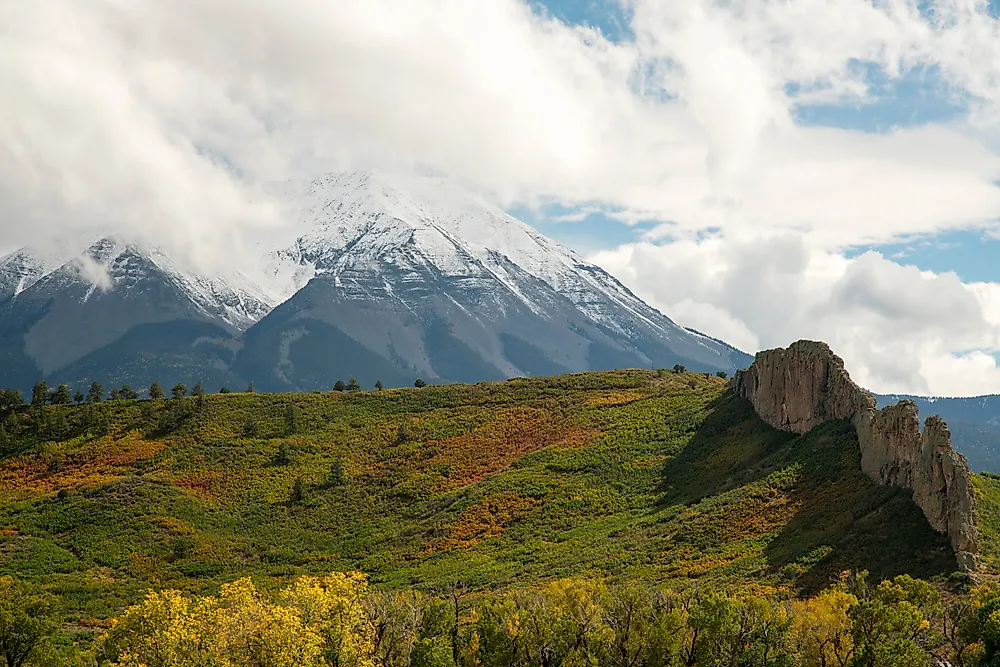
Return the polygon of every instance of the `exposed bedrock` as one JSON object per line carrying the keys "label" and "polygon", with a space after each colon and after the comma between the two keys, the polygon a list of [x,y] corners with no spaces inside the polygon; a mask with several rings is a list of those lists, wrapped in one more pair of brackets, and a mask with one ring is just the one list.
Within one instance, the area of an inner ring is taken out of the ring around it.
{"label": "exposed bedrock", "polygon": [[927,418],[921,433],[918,408],[908,400],[876,411],[876,400],[851,380],[842,360],[824,342],[798,341],[786,349],[776,349],[759,352],[750,368],[736,373],[729,386],[738,394],[749,400],[760,417],[774,428],[801,434],[826,421],[848,419],[854,424],[860,445],[862,470],[877,483],[911,489],[914,500],[935,529],[948,535],[959,565],[966,570],[975,570],[979,548],[979,535],[976,523],[976,505],[971,474],[965,457],[952,449],[948,427],[937,415]]}

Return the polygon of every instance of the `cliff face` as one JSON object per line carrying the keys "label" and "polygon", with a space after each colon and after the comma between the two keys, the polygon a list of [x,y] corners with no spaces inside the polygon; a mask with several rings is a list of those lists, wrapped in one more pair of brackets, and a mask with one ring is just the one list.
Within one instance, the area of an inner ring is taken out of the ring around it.
{"label": "cliff face", "polygon": [[824,343],[800,341],[787,348],[759,352],[749,370],[737,372],[731,383],[733,391],[750,401],[760,417],[774,428],[802,434],[825,421],[848,419],[854,424],[860,444],[862,470],[877,483],[910,489],[917,504],[935,529],[948,535],[960,566],[967,570],[975,570],[980,538],[976,524],[975,499],[969,467],[964,457],[952,449],[948,428],[939,417],[927,418],[922,434],[916,405],[909,400],[877,411],[875,399],[852,381],[841,359]]}

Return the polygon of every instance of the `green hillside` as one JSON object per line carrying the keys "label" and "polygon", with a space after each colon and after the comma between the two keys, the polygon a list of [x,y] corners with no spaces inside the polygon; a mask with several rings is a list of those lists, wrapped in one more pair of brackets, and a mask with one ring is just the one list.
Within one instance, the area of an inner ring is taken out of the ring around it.
{"label": "green hillside", "polygon": [[211,593],[217,583],[252,574],[264,585],[278,586],[296,575],[359,569],[369,574],[374,586],[431,588],[461,581],[473,587],[508,586],[570,575],[637,578],[682,587],[704,583],[801,591],[816,591],[842,570],[865,568],[876,578],[904,572],[923,577],[949,574],[956,568],[945,538],[932,530],[904,491],[875,486],[860,472],[857,441],[849,424],[831,423],[800,437],[774,430],[759,421],[747,403],[726,393],[723,379],[688,373],[625,371],[376,392],[292,394],[221,394],[195,398],[24,408],[6,416],[0,439],[0,572],[37,582],[61,596],[82,623],[116,614],[151,586]]}

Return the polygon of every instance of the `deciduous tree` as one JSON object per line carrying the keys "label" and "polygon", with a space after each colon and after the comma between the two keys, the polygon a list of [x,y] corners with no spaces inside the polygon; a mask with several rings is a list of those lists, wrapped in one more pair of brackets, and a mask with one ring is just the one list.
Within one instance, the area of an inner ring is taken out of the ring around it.
{"label": "deciduous tree", "polygon": [[55,598],[10,577],[0,577],[0,655],[4,659],[6,667],[21,667],[28,664],[39,652],[58,627],[58,610]]}

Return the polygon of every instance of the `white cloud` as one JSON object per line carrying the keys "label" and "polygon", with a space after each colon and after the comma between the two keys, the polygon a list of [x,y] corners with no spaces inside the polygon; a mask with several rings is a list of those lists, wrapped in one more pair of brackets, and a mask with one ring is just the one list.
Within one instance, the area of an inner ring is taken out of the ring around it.
{"label": "white cloud", "polygon": [[[964,286],[947,276],[925,277],[880,258],[843,259],[837,247],[973,225],[995,230],[1000,213],[1000,27],[981,4],[965,0],[932,0],[934,21],[919,13],[913,1],[773,0],[629,0],[635,39],[615,45],[596,32],[535,15],[522,0],[211,0],[200,2],[157,0],[37,0],[0,6],[0,247],[56,238],[70,229],[97,225],[155,236],[203,265],[247,261],[240,249],[256,229],[286,223],[282,211],[258,187],[269,181],[355,166],[435,169],[512,205],[547,201],[597,206],[624,220],[661,220],[646,240],[681,239],[668,247],[638,246],[605,257],[612,267],[642,286],[679,319],[746,346],[778,344],[809,334],[831,339],[876,386],[951,387],[947,368],[975,374],[974,386],[1000,389],[990,357],[970,353],[995,347],[995,286]],[[970,115],[947,125],[900,129],[886,135],[795,125],[796,104],[865,105],[873,100],[862,62],[893,78],[916,66],[935,72],[941,93],[968,104]],[[958,300],[940,315],[959,318],[969,331],[937,329],[913,314],[916,307],[945,295]],[[901,360],[919,359],[919,377],[891,363],[892,336],[901,336]],[[915,292],[912,302],[891,297],[906,285]],[[691,240],[710,228],[720,235],[708,241]],[[851,316],[838,321],[825,310]]]}
{"label": "white cloud", "polygon": [[73,263],[81,276],[90,282],[95,286],[105,291],[109,289],[112,285],[112,281],[107,267],[96,262],[93,258],[86,254],[82,254],[74,259]]}
{"label": "white cloud", "polygon": [[868,97],[856,60],[873,61],[892,76],[914,65],[936,66],[946,80],[975,98],[977,118],[990,120],[1000,83],[996,22],[955,0],[936,3],[947,24],[932,25],[904,1],[874,5],[823,0],[718,4],[705,0],[636,0],[632,7],[635,41],[613,45],[598,33],[537,16],[520,0],[289,0],[213,0],[209,2],[42,0],[0,8],[0,85],[6,92],[0,123],[4,240],[20,240],[34,229],[102,222],[178,231],[171,239],[205,249],[232,238],[234,230],[276,222],[278,212],[246,200],[260,182],[349,165],[430,166],[513,203],[548,197],[569,203],[598,202],[675,223],[680,232],[716,227],[814,230],[833,243],[886,239],[909,227],[919,231],[990,222],[1000,215],[1000,158],[958,130],[925,127],[881,137],[863,133],[798,127],[791,120],[795,103],[818,98],[853,103]]}
{"label": "white cloud", "polygon": [[636,244],[597,254],[593,259],[619,276],[640,295],[688,325],[751,350],[782,346],[801,338],[825,340],[843,357],[856,380],[875,391],[967,395],[995,392],[1000,385],[1000,369],[991,353],[1000,351],[1000,284],[963,284],[954,273],[935,274],[893,262],[872,251],[850,260],[835,252],[808,246],[799,235],[737,239],[716,238],[702,241],[682,241],[666,245]]}

